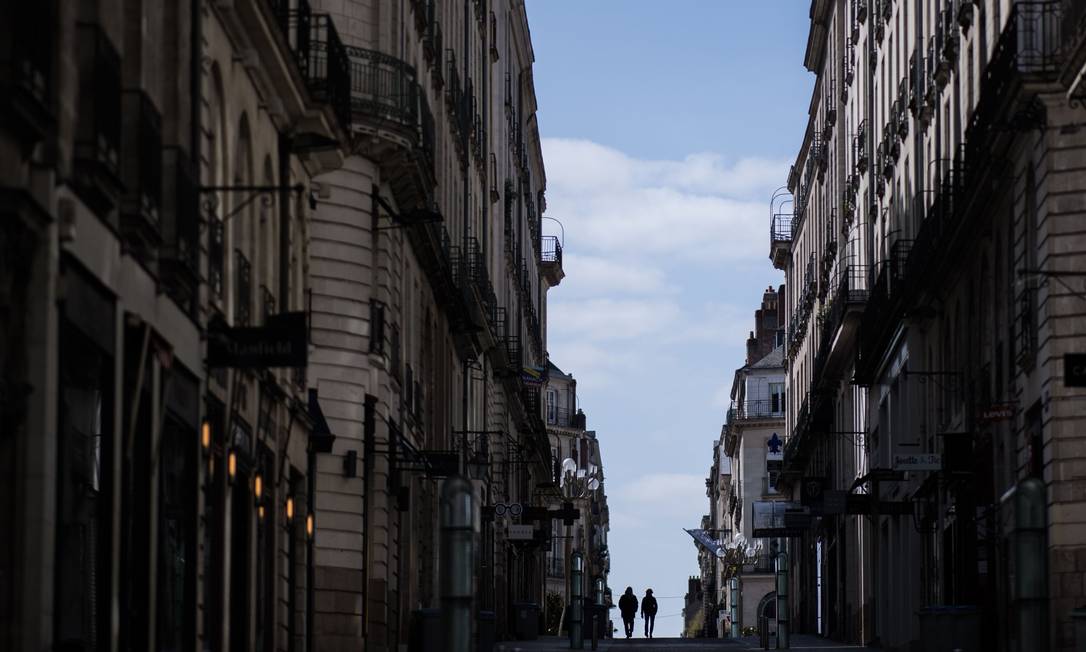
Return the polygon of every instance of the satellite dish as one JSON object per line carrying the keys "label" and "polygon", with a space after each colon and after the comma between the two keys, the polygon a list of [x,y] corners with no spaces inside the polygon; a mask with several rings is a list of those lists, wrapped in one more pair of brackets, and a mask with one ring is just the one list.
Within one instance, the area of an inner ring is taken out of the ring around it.
{"label": "satellite dish", "polygon": [[593,477],[588,483],[588,489],[593,492],[599,488],[599,481]]}
{"label": "satellite dish", "polygon": [[561,470],[563,474],[570,473],[575,473],[577,469],[577,463],[571,458],[565,458],[561,465]]}

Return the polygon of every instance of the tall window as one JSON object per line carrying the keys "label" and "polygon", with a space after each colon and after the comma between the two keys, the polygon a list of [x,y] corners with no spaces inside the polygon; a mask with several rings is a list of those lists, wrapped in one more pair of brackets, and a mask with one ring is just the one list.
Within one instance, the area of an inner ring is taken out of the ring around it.
{"label": "tall window", "polygon": [[770,411],[774,414],[779,414],[784,412],[784,382],[769,382],[770,406]]}
{"label": "tall window", "polygon": [[557,424],[557,395],[556,390],[548,389],[546,395],[547,424]]}

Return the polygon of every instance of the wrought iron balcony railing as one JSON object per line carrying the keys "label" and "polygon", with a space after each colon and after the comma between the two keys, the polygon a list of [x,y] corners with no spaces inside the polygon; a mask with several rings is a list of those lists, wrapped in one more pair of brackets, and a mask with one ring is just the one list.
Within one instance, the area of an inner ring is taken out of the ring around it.
{"label": "wrought iron balcony railing", "polygon": [[103,30],[97,24],[79,23],[77,27],[77,46],[79,53],[79,103],[77,112],[74,154],[76,185],[87,193],[93,208],[98,210],[111,208],[120,189],[120,171],[122,120],[121,63],[119,54]]}
{"label": "wrought iron balcony railing", "polygon": [[139,258],[146,260],[153,256],[153,250],[161,243],[160,218],[162,191],[162,155],[161,116],[147,94],[141,90],[123,92],[124,115],[128,116],[123,129],[123,174],[126,190],[121,202],[121,230],[130,246]]}
{"label": "wrought iron balcony railing", "polygon": [[188,315],[195,314],[200,278],[199,256],[200,250],[200,226],[203,221],[200,212],[195,174],[191,162],[180,148],[172,147],[164,151],[163,245],[160,254],[160,275],[167,292]]}
{"label": "wrought iron balcony railing", "polygon": [[743,401],[732,401],[729,415],[734,421],[776,418],[783,418],[785,413],[785,398],[783,394],[779,394],[766,399],[759,399]]}
{"label": "wrought iron balcony railing", "polygon": [[771,218],[771,225],[770,230],[771,242],[791,242],[794,236],[793,221],[793,217],[792,213],[775,212]]}
{"label": "wrought iron balcony railing", "polygon": [[562,246],[560,241],[557,236],[543,236],[541,240],[542,247],[541,258],[541,262],[545,264],[555,264],[558,266],[562,266]]}
{"label": "wrought iron balcony railing", "polygon": [[214,297],[220,300],[224,297],[225,283],[225,276],[224,272],[226,251],[225,250],[225,229],[223,220],[215,216],[210,216],[208,222],[209,227],[208,246],[208,281],[209,287]]}
{"label": "wrought iron balcony railing", "polygon": [[0,104],[1,111],[5,103],[11,111],[10,117],[19,119],[20,126],[34,133],[19,132],[20,137],[30,140],[40,139],[47,128],[55,122],[53,103],[55,96],[55,57],[57,33],[54,14],[54,2],[11,2],[0,14],[7,23],[7,35],[10,39],[8,47],[0,56],[0,96],[5,98]]}
{"label": "wrought iron balcony railing", "polygon": [[252,292],[252,283],[251,264],[242,251],[235,249],[234,290],[234,326],[248,326],[251,322]]}
{"label": "wrought iron balcony railing", "polygon": [[346,49],[340,38],[330,15],[326,14],[313,14],[308,41],[309,51],[303,73],[315,98],[319,101],[329,104],[343,128],[348,128],[351,122],[351,94],[350,63]]}

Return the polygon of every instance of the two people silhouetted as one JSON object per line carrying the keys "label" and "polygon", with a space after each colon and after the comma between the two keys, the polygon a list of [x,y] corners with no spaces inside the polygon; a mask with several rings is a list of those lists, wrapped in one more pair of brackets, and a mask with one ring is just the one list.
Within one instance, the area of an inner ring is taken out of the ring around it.
{"label": "two people silhouetted", "polygon": [[653,595],[653,591],[650,587],[641,601],[641,615],[644,621],[645,635],[648,638],[652,638],[654,627],[654,623],[658,608],[657,600]]}
{"label": "two people silhouetted", "polygon": [[632,637],[634,628],[634,621],[640,605],[641,615],[644,620],[645,636],[651,639],[654,628],[654,623],[658,608],[657,600],[653,595],[652,589],[647,589],[644,598],[639,602],[631,587],[627,587],[619,602],[619,607],[624,625],[626,639]]}

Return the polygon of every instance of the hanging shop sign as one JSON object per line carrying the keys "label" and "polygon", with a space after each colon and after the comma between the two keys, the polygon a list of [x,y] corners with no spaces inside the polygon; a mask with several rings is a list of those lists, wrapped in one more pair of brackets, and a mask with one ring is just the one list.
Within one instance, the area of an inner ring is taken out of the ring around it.
{"label": "hanging shop sign", "polygon": [[941,454],[933,453],[910,453],[908,454],[894,454],[892,468],[896,471],[937,471],[942,469],[942,458]]}
{"label": "hanging shop sign", "polygon": [[249,368],[302,367],[307,366],[308,340],[306,313],[298,311],[269,316],[264,326],[231,328],[221,322],[209,325],[208,340],[208,364],[213,367]]}
{"label": "hanging shop sign", "polygon": [[1018,403],[1012,402],[1007,403],[1001,403],[993,404],[981,410],[978,415],[978,421],[982,423],[990,423],[1012,419],[1015,415]]}
{"label": "hanging shop sign", "polygon": [[525,525],[521,524],[510,524],[506,529],[507,539],[517,541],[525,541],[532,540],[535,536],[535,530],[534,525],[529,524]]}
{"label": "hanging shop sign", "polygon": [[544,367],[528,366],[522,367],[522,374],[521,379],[525,384],[534,385],[542,385],[546,379]]}
{"label": "hanging shop sign", "polygon": [[766,537],[798,537],[803,535],[810,525],[810,512],[804,507],[793,502],[773,501],[754,501],[751,505],[752,532],[751,536],[755,538]]}

